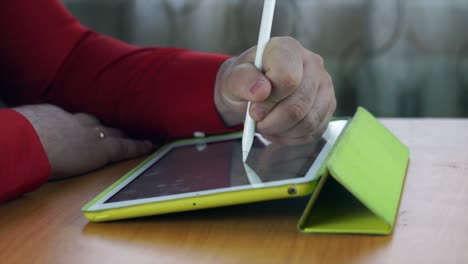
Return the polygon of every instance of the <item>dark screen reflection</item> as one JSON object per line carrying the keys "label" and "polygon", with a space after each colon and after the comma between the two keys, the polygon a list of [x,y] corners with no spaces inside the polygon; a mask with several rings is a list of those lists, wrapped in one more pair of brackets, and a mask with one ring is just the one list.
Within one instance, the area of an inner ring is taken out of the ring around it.
{"label": "dark screen reflection", "polygon": [[[156,197],[207,190],[250,184],[243,165],[241,149],[241,139],[211,143],[204,145],[195,145],[179,147],[171,150],[161,159],[146,170],[108,200],[106,203],[137,199]],[[324,140],[307,144],[291,146],[272,144],[265,146],[259,139],[255,138],[247,163],[257,174],[263,183],[294,178],[304,177],[306,173],[325,144]]]}

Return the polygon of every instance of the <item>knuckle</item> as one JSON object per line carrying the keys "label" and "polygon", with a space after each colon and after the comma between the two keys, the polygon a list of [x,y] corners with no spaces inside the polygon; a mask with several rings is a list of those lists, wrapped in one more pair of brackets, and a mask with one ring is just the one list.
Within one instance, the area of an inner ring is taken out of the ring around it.
{"label": "knuckle", "polygon": [[283,72],[281,78],[281,85],[284,90],[289,94],[291,94],[300,84],[300,78],[298,73],[294,72]]}
{"label": "knuckle", "polygon": [[301,100],[303,99],[298,99],[288,105],[286,109],[286,112],[290,120],[295,121],[299,121],[303,119],[306,114],[304,101]]}
{"label": "knuckle", "polygon": [[324,67],[324,61],[323,57],[319,55],[314,53],[313,56],[314,61],[321,67]]}
{"label": "knuckle", "polygon": [[292,37],[288,36],[283,36],[281,37],[276,37],[272,38],[272,41],[277,43],[281,43],[281,46],[286,45],[284,46],[295,48],[302,48],[302,46],[298,40]]}
{"label": "knuckle", "polygon": [[271,38],[266,47],[266,51],[269,51],[266,53],[280,54],[287,55],[293,57],[300,57],[301,53],[302,55],[304,51],[307,51],[301,44],[299,41],[291,37],[275,37]]}
{"label": "knuckle", "polygon": [[313,52],[310,52],[309,50],[308,55],[309,55],[307,60],[312,63],[319,66],[321,68],[325,68],[325,63],[323,57]]}

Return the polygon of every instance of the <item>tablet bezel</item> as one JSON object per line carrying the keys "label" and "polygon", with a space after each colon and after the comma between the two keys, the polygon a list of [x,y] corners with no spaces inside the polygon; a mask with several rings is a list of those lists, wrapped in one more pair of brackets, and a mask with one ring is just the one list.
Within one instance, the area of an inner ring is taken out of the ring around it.
{"label": "tablet bezel", "polygon": [[[109,199],[151,166],[166,155],[171,150],[178,147],[212,143],[240,139],[243,135],[240,133],[236,133],[200,138],[181,140],[170,143],[162,147],[138,166],[112,185],[99,195],[82,209],[86,212],[92,212],[139,205],[177,200],[233,192],[252,190],[308,183],[317,180],[320,171],[337,138],[345,126],[347,121],[341,120],[331,123],[322,137],[326,142],[319,154],[308,170],[304,177],[277,181],[229,187],[170,195],[158,197],[135,199],[124,201],[105,203]],[[260,140],[265,141],[260,135],[256,134]]]}

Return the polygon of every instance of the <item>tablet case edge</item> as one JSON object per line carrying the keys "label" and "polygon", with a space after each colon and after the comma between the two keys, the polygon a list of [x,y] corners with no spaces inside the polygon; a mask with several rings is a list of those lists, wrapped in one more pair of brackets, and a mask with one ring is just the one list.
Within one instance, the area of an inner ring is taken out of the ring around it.
{"label": "tablet case edge", "polygon": [[393,230],[395,223],[409,159],[409,149],[374,117],[360,106],[338,139],[327,160],[326,165],[327,170],[318,184],[308,203],[298,224],[298,228],[301,232],[310,233],[343,233],[366,234],[390,234]]}

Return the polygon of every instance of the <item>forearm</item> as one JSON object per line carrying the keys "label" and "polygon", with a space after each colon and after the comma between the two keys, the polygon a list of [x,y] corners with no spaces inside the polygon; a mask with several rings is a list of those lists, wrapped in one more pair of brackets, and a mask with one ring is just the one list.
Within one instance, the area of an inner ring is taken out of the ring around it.
{"label": "forearm", "polygon": [[228,58],[222,55],[204,54],[177,49],[163,48],[139,48],[96,33],[82,26],[63,6],[60,2],[52,0],[19,0],[2,2],[0,10],[0,32],[5,38],[0,43],[0,56],[5,59],[0,60],[0,84],[3,88],[0,93],[9,104],[16,105],[48,102],[57,105],[71,112],[86,112],[94,115],[109,125],[123,128],[133,134],[152,138],[157,137],[166,139],[190,136],[194,130],[200,130],[210,134],[228,131],[216,111],[213,92],[217,72],[222,62]]}
{"label": "forearm", "polygon": [[53,84],[45,96],[47,101],[59,105],[72,112],[83,111],[95,115],[109,125],[118,127],[137,135],[147,137],[157,137],[166,139],[190,136],[196,130],[208,133],[217,133],[226,131],[224,124],[218,115],[214,103],[214,84],[218,69],[227,57],[222,55],[206,54],[171,48],[138,48],[98,34],[90,34],[86,39],[82,40],[62,66]]}

